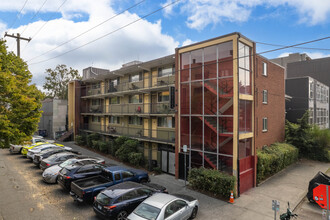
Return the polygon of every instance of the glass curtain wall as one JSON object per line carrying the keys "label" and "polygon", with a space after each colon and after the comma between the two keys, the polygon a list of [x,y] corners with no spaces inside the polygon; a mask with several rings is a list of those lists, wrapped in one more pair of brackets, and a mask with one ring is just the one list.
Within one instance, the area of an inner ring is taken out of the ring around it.
{"label": "glass curtain wall", "polygon": [[190,151],[190,156],[189,167],[206,167],[225,171],[232,174],[233,134],[233,42],[227,42],[184,53],[180,54],[180,89],[181,131],[181,147],[186,144]]}

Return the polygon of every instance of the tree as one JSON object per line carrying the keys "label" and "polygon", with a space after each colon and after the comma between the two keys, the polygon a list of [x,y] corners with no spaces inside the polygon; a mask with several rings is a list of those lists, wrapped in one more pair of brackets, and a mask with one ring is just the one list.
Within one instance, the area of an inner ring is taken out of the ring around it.
{"label": "tree", "polygon": [[5,45],[5,41],[0,40],[0,147],[8,147],[10,143],[19,144],[30,139],[32,134],[37,130],[38,125],[41,115],[41,100],[44,98],[42,94],[33,83],[30,85],[32,77],[31,73],[28,69],[27,64],[21,59],[12,53],[8,53]]}
{"label": "tree", "polygon": [[43,86],[44,89],[48,91],[47,95],[52,98],[57,97],[60,99],[67,99],[68,87],[69,80],[70,81],[75,79],[79,79],[81,78],[79,75],[78,70],[72,69],[70,66],[69,70],[66,65],[62,64],[63,65],[57,65],[55,69],[54,70],[50,69],[46,69],[46,73],[49,75],[45,77],[46,81]]}

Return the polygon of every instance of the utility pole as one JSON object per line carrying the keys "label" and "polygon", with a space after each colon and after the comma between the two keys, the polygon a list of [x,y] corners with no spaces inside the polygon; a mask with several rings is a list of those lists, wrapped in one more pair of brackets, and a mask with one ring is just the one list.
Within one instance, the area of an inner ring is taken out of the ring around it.
{"label": "utility pole", "polygon": [[7,33],[6,31],[4,37],[8,36],[9,37],[16,38],[17,44],[17,56],[20,57],[20,40],[25,40],[29,42],[31,39],[31,38],[32,37],[28,38],[21,37],[19,33],[17,33],[16,37],[13,33],[12,35],[7,34]]}

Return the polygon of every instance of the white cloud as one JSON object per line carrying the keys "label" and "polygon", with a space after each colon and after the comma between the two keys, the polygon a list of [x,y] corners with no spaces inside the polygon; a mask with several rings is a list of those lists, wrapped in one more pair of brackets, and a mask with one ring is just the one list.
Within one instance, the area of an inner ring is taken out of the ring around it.
{"label": "white cloud", "polygon": [[[244,22],[249,19],[253,11],[257,6],[261,6],[269,8],[275,8],[280,6],[294,9],[299,17],[299,22],[311,25],[316,25],[322,23],[327,22],[330,14],[330,0],[313,0],[312,2],[309,0],[229,0],[187,0],[183,2],[167,9],[165,13],[169,14],[174,13],[174,7],[180,7],[180,13],[184,13],[187,17],[187,26],[193,29],[201,30],[211,24],[217,24],[223,21],[236,22]],[[167,0],[167,2],[171,2],[173,0]],[[261,17],[265,17],[265,15],[260,15]]]}
{"label": "white cloud", "polygon": [[185,39],[187,40],[183,41],[182,46],[185,46],[195,43],[195,41],[193,41],[190,39]]}
{"label": "white cloud", "polygon": [[[29,68],[33,75],[33,82],[39,86],[43,84],[45,75],[45,69],[50,68],[54,68],[59,64],[65,64],[71,68],[78,69],[81,74],[83,68],[90,66],[114,70],[121,67],[123,63],[135,60],[145,61],[157,58],[174,53],[174,49],[180,44],[170,36],[162,33],[162,28],[161,21],[153,22],[149,22],[144,19],[79,49],[67,54],[43,63],[33,64],[33,63],[51,58],[66,52],[113,31],[131,22],[140,18],[137,14],[126,12],[98,27],[78,38],[36,59],[29,60],[48,51],[96,25],[115,14],[114,10],[110,7],[110,1],[106,0],[91,1],[89,0],[71,0],[61,8],[62,17],[49,21],[39,34],[27,44],[25,41],[21,41],[21,57],[28,62]],[[39,20],[29,24],[24,34],[24,37],[33,36],[36,31],[45,24],[45,21]],[[24,2],[19,0],[20,4],[16,3],[12,5],[0,3],[0,11],[9,10],[20,10]],[[82,13],[87,14],[88,20],[77,22],[70,20],[75,16]],[[51,11],[56,11],[59,5],[45,6],[44,10]],[[17,28],[9,30],[9,33],[17,33],[23,30],[26,26],[21,26]],[[15,39],[7,39],[9,45],[16,45]],[[35,10],[35,8],[29,7],[25,10]],[[16,54],[16,46],[11,48]],[[43,0],[38,1],[40,2],[34,4],[41,5]]]}
{"label": "white cloud", "polygon": [[285,52],[281,54],[276,58],[286,57],[290,55],[289,54],[293,53],[291,52]]}
{"label": "white cloud", "polygon": [[313,59],[323,58],[328,57],[330,57],[330,54],[326,54],[319,52],[303,52],[305,53]]}

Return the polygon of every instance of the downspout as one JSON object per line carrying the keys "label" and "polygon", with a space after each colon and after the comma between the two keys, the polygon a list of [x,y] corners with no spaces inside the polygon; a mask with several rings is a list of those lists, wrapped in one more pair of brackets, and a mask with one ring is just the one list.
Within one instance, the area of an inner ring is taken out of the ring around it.
{"label": "downspout", "polygon": [[237,118],[238,116],[237,125],[237,160],[237,196],[240,197],[240,171],[239,154],[239,106],[240,108],[239,91],[240,91],[239,88],[239,40],[241,37],[239,33],[238,32],[237,45],[237,71],[237,79],[238,97],[238,104],[237,102],[238,113]]}

